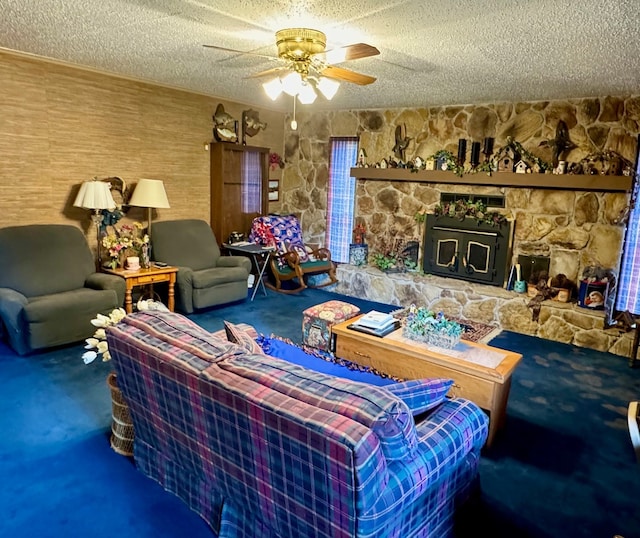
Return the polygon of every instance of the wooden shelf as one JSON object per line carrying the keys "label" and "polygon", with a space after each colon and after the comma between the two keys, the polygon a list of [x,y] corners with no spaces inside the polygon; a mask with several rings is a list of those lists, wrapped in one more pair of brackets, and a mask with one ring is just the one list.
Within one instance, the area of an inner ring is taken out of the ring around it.
{"label": "wooden shelf", "polygon": [[616,192],[620,191],[625,192],[631,190],[632,180],[630,176],[554,174],[519,174],[507,172],[494,172],[490,176],[483,172],[458,176],[453,171],[429,170],[420,170],[414,173],[408,169],[388,168],[351,168],[351,176],[358,179],[456,184],[527,188],[535,188]]}

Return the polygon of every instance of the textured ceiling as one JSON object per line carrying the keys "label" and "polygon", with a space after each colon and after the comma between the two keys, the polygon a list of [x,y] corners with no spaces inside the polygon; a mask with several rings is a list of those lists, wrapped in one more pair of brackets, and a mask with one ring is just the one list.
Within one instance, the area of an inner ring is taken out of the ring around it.
{"label": "textured ceiling", "polygon": [[340,66],[377,77],[377,82],[367,87],[344,83],[331,103],[320,96],[312,106],[317,109],[350,109],[408,107],[540,100],[640,93],[640,2],[636,0],[355,0],[225,0],[0,0],[0,47],[120,75],[277,110],[290,110],[291,98],[283,95],[273,103],[263,92],[260,79],[246,77],[275,65],[270,59],[203,48],[204,43],[276,56],[274,34],[277,29],[302,26],[321,30],[327,34],[327,48],[362,42],[378,47],[380,56],[346,62]]}

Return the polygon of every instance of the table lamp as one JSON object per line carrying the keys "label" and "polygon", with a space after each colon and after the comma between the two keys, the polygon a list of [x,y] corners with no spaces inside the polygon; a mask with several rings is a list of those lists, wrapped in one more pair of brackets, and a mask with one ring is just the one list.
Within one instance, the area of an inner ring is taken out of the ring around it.
{"label": "table lamp", "polygon": [[100,181],[95,178],[93,180],[87,181],[82,184],[74,202],[74,206],[92,210],[91,218],[96,228],[97,240],[97,268],[100,269],[102,261],[101,258],[101,249],[100,230],[103,219],[102,210],[106,209],[110,210],[114,210],[117,205],[112,196],[110,190],[110,184],[105,182]]}
{"label": "table lamp", "polygon": [[163,181],[152,179],[140,179],[129,201],[129,206],[146,207],[148,220],[147,234],[151,237],[152,208],[170,208],[167,196],[164,188]]}

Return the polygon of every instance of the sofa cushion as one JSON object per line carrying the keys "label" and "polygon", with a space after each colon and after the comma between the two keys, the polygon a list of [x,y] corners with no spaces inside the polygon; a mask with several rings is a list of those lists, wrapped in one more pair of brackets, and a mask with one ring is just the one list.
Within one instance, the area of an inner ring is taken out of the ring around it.
{"label": "sofa cushion", "polygon": [[56,317],[62,319],[66,317],[85,317],[89,323],[97,312],[101,313],[114,308],[118,296],[114,290],[95,290],[87,288],[81,288],[76,290],[47,295],[32,297],[24,307],[24,316],[27,322],[32,323],[46,322]]}
{"label": "sofa cushion", "polygon": [[181,220],[161,221],[154,223],[152,239],[152,250],[154,259],[163,261],[175,266],[188,267],[196,271],[216,266],[217,261],[220,256],[220,251],[216,239],[210,226],[206,221],[198,219],[179,219]]}
{"label": "sofa cushion", "polygon": [[242,328],[225,320],[224,323],[225,331],[227,340],[236,344],[242,347],[251,353],[264,354],[261,346],[256,342],[255,337]]}
{"label": "sofa cushion", "polygon": [[453,379],[429,378],[424,379],[410,380],[386,386],[387,390],[404,401],[411,411],[414,416],[418,415],[442,403],[446,397],[446,395],[453,383]]}
{"label": "sofa cushion", "polygon": [[219,367],[256,382],[301,401],[355,420],[372,429],[379,439],[385,457],[389,460],[401,459],[410,457],[417,443],[416,433],[413,418],[406,404],[383,388],[331,376],[306,369],[272,357],[254,355],[233,356],[226,360],[218,362]]}
{"label": "sofa cushion", "polygon": [[178,364],[190,370],[201,371],[211,364],[230,356],[246,354],[243,348],[233,343],[215,337],[189,319],[180,314],[169,312],[146,311],[132,314],[127,316],[115,326],[107,329],[107,335],[110,347],[113,339],[124,339],[133,344],[140,346],[146,346],[149,354],[160,356],[164,361]]}
{"label": "sofa cushion", "polygon": [[197,289],[204,289],[226,284],[240,281],[245,283],[248,275],[246,268],[242,267],[214,267],[193,272],[193,287]]}

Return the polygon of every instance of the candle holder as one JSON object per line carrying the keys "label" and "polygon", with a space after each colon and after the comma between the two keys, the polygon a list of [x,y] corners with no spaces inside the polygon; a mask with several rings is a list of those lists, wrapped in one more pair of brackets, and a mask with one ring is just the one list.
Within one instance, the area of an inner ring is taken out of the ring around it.
{"label": "candle holder", "polygon": [[489,162],[490,156],[491,156],[493,152],[494,138],[490,137],[485,137],[483,143],[483,148],[482,153],[484,154],[485,158],[485,162]]}
{"label": "candle holder", "polygon": [[471,164],[473,168],[477,167],[479,165],[480,159],[480,142],[472,142],[471,155]]}
{"label": "candle holder", "polygon": [[466,149],[467,143],[465,139],[459,139],[458,146],[457,161],[459,166],[463,166],[466,159]]}

